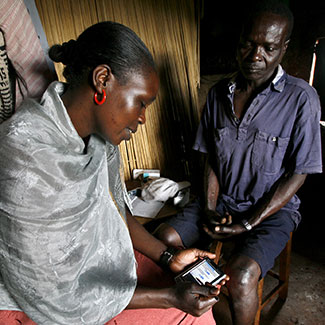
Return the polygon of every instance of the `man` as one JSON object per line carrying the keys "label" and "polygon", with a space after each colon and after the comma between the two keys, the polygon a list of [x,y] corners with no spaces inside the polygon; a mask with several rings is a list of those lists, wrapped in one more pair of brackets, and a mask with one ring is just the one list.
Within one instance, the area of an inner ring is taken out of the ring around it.
{"label": "man", "polygon": [[203,230],[213,238],[234,240],[236,247],[226,265],[226,271],[230,278],[228,285],[232,323],[237,324],[252,324],[258,305],[257,285],[259,281],[273,265],[275,259],[286,245],[291,232],[295,230],[301,220],[298,210],[300,202],[295,194],[305,180],[307,174],[322,172],[319,119],[320,119],[320,106],[317,92],[303,80],[287,75],[280,64],[288,46],[293,25],[293,16],[285,4],[265,1],[258,4],[244,23],[237,51],[239,72],[230,79],[223,80],[210,89],[193,149],[207,154],[205,196],[202,202],[194,202],[187,206],[182,213],[158,227],[155,234],[169,245],[182,246],[190,246],[201,237],[199,230],[201,222],[205,223]]}

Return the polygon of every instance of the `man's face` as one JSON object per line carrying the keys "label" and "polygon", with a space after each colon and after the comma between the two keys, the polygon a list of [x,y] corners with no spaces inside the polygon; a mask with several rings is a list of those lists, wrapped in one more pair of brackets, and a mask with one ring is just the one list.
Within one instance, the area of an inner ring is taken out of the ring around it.
{"label": "man's face", "polygon": [[237,58],[241,72],[246,79],[254,82],[260,85],[269,80],[272,76],[275,70],[280,63],[286,51],[289,41],[286,41],[288,23],[286,19],[277,15],[269,13],[263,13],[252,21],[251,25],[245,27],[241,35],[240,41],[237,50]]}

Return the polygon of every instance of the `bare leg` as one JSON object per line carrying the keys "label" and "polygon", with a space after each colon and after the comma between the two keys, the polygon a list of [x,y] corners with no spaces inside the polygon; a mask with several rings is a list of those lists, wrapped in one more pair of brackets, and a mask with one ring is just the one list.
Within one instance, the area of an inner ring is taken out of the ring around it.
{"label": "bare leg", "polygon": [[252,324],[254,320],[258,307],[258,292],[257,294],[258,283],[261,272],[259,265],[252,259],[243,255],[236,255],[238,256],[233,256],[226,266],[226,273],[231,277],[227,285],[230,301],[230,306],[233,322],[233,324],[248,325]]}
{"label": "bare leg", "polygon": [[163,242],[168,246],[182,247],[185,248],[181,238],[177,231],[172,227],[167,224],[163,223],[162,223],[154,230],[153,235],[157,238],[161,240]]}

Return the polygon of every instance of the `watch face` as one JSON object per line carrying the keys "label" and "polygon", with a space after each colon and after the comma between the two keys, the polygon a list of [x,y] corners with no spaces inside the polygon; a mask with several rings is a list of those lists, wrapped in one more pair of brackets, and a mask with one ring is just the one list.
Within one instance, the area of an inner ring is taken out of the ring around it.
{"label": "watch face", "polygon": [[251,230],[252,228],[252,227],[248,222],[247,220],[243,219],[242,222],[243,226],[248,230]]}

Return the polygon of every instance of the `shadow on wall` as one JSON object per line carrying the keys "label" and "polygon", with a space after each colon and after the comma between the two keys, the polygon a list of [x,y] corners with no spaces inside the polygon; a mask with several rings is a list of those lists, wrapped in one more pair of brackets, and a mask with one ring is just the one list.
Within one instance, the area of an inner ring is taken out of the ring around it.
{"label": "shadow on wall", "polygon": [[178,86],[170,76],[173,75],[170,64],[168,60],[162,60],[158,70],[160,81],[160,89],[162,101],[160,106],[163,108],[159,113],[158,119],[160,123],[157,133],[157,137],[162,141],[161,147],[164,152],[161,155],[163,160],[162,165],[166,167],[160,172],[164,176],[170,178],[176,181],[191,180],[191,176],[193,171],[192,147],[198,123],[195,117],[194,107],[195,103],[186,100],[185,96],[191,97],[189,93],[184,93],[183,98],[181,95],[182,91],[177,91]]}
{"label": "shadow on wall", "polygon": [[[324,227],[322,226],[324,223],[325,207],[324,203],[325,191],[325,175],[323,171],[322,174],[314,174],[308,175],[306,181],[297,193],[301,201],[300,211],[302,216],[302,221],[293,237],[293,249],[303,255],[313,260],[321,263],[325,266],[325,249],[324,251],[325,244]],[[325,127],[321,127],[322,133],[322,148],[323,170],[324,171],[325,159]]]}

